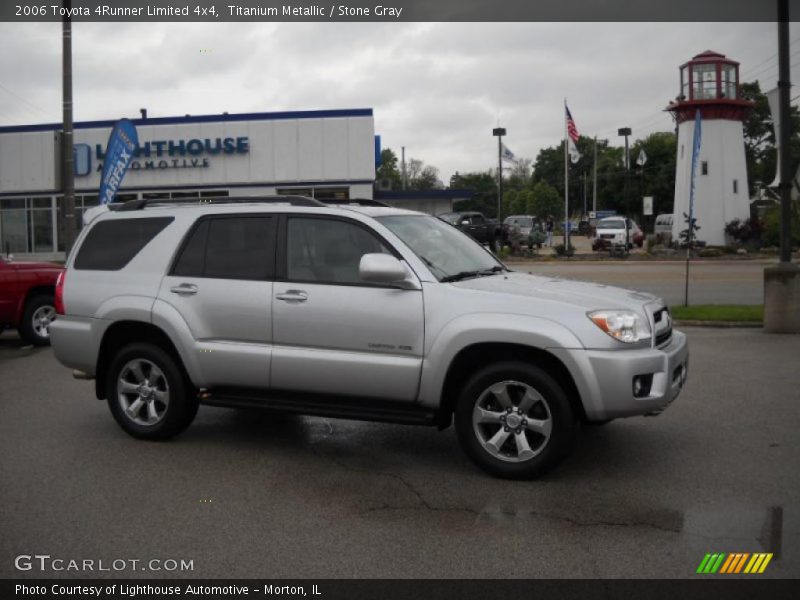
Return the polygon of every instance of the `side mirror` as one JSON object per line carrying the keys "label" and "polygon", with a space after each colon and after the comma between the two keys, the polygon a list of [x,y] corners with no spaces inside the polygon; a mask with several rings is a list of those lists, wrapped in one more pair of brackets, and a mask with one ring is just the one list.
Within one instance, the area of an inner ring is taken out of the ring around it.
{"label": "side mirror", "polygon": [[362,256],[359,266],[359,277],[364,281],[373,283],[388,284],[392,284],[405,289],[418,289],[418,285],[411,277],[403,263],[393,256],[387,254],[377,253],[370,253]]}
{"label": "side mirror", "polygon": [[459,223],[462,225],[469,225],[470,223],[469,219],[464,219]]}

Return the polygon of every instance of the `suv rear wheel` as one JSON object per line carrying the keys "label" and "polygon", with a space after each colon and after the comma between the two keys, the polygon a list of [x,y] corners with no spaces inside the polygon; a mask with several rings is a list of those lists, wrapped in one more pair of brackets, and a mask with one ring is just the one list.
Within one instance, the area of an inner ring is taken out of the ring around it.
{"label": "suv rear wheel", "polygon": [[529,479],[537,477],[551,469],[571,450],[576,430],[575,416],[564,391],[557,381],[540,368],[521,362],[509,361],[491,365],[476,373],[463,388],[455,411],[455,424],[461,445],[472,460],[489,473],[501,477],[513,479]]}
{"label": "suv rear wheel", "polygon": [[53,295],[42,294],[31,297],[27,302],[19,328],[20,336],[29,343],[35,346],[44,346],[50,344],[49,325],[56,315],[54,299]]}
{"label": "suv rear wheel", "polygon": [[181,432],[189,426],[195,417],[199,404],[175,360],[161,348],[152,344],[136,343],[122,347],[113,359],[107,374],[108,404],[116,421],[129,434],[138,438],[156,440],[167,439]]}

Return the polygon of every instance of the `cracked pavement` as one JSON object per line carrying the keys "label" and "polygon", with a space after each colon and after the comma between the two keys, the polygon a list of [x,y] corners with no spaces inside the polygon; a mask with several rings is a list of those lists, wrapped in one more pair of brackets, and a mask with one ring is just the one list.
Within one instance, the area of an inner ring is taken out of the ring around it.
{"label": "cracked pavement", "polygon": [[[191,429],[171,442],[151,443],[131,439],[115,424],[105,403],[94,400],[92,383],[73,380],[48,349],[24,349],[13,333],[0,336],[0,526],[0,577],[42,576],[14,571],[15,555],[41,553],[67,559],[170,558],[194,560],[194,571],[185,573],[89,573],[94,576],[483,578],[538,577],[691,577],[706,552],[776,552],[764,577],[800,577],[800,435],[799,336],[774,336],[750,329],[713,330],[686,328],[691,347],[690,375],[686,390],[664,414],[655,418],[635,418],[582,429],[573,455],[552,474],[536,482],[499,481],[482,473],[462,454],[453,431],[203,407]],[[44,577],[76,577],[81,573],[44,573]]]}

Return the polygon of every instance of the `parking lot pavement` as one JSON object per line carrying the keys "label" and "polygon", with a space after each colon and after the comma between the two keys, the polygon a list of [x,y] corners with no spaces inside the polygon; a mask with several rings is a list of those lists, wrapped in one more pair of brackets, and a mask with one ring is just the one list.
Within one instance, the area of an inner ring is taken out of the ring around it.
{"label": "parking lot pavement", "polygon": [[800,577],[800,448],[797,431],[800,414],[797,365],[800,337],[768,335],[758,330],[687,330],[691,346],[690,379],[684,392],[666,412],[657,418],[635,418],[583,429],[574,453],[557,471],[537,482],[498,481],[477,470],[460,452],[453,431],[237,411],[202,407],[194,426],[171,442],[153,443],[132,440],[114,423],[105,404],[93,399],[92,383],[73,380],[48,349],[24,350],[11,334],[0,336],[0,565],[0,577],[43,576],[35,571],[16,572],[13,559],[20,554],[47,554],[69,560],[192,559],[192,572],[47,572],[44,576],[343,577],[691,577],[707,552],[775,552],[764,577]]}
{"label": "parking lot pavement", "polygon": [[[549,262],[541,261],[515,261],[508,264],[511,269],[542,275],[552,275],[634,289],[652,293],[664,299],[670,305],[683,305],[685,294],[685,263],[680,261],[573,261],[558,260]],[[691,262],[689,284],[690,304],[763,304],[764,280],[764,267],[777,263],[775,259],[753,260],[699,260]]]}

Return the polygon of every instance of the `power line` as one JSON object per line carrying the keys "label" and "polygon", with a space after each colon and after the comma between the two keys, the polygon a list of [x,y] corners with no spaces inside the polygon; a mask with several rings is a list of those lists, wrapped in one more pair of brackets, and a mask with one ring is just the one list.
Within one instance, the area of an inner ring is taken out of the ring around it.
{"label": "power line", "polygon": [[40,113],[47,116],[48,119],[52,118],[50,113],[32,103],[23,97],[17,94],[0,83],[0,88],[12,96],[20,100],[27,105],[31,107]]}

